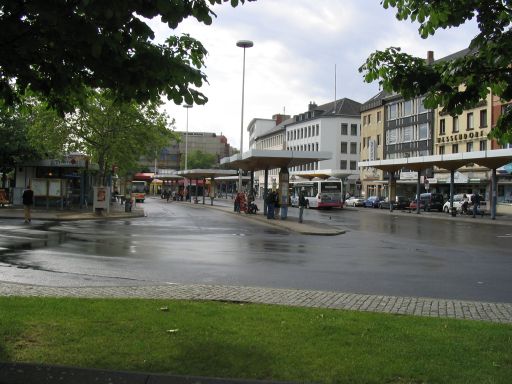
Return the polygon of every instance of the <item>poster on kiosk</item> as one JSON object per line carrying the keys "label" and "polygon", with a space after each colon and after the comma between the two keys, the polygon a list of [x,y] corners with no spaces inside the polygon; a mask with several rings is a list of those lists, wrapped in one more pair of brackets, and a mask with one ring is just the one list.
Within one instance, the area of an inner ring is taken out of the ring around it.
{"label": "poster on kiosk", "polygon": [[108,187],[101,186],[99,187],[93,187],[93,191],[94,195],[93,198],[93,212],[99,212],[103,211],[108,214],[110,205],[110,191]]}
{"label": "poster on kiosk", "polygon": [[289,173],[287,167],[282,167],[279,174],[279,192],[280,212],[280,216],[282,220],[287,219],[287,214],[289,194]]}

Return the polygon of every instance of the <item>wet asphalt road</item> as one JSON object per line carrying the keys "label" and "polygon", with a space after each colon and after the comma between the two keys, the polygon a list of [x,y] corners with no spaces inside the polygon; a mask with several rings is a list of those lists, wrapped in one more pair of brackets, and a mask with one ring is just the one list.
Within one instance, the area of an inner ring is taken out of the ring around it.
{"label": "wet asphalt road", "polygon": [[[459,299],[501,302],[512,302],[512,227],[483,224],[478,218],[470,222],[425,219],[428,214],[391,213],[370,209],[352,209],[325,211],[306,210],[305,218],[348,229],[346,234],[335,236],[309,236],[292,233],[266,226],[215,210],[191,208],[184,203],[167,203],[160,199],[148,199],[144,206],[148,217],[128,220],[63,222],[51,225],[46,231],[48,238],[31,241],[31,245],[0,251],[0,280],[4,281],[59,286],[143,285],[168,283],[236,285],[323,290],[354,293]],[[288,216],[297,216],[297,209],[291,208]]]}

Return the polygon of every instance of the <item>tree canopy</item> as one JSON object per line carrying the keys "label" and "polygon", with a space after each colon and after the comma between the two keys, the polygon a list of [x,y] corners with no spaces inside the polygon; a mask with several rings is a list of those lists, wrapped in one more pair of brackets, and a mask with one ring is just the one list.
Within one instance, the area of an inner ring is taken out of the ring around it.
{"label": "tree canopy", "polygon": [[[50,106],[62,113],[72,111],[77,104],[85,99],[84,90],[88,88],[110,89],[115,92],[115,97],[125,101],[135,100],[140,103],[157,100],[163,95],[178,104],[182,102],[204,104],[208,99],[198,90],[207,78],[201,70],[207,53],[201,43],[188,35],[170,36],[164,44],[155,44],[153,31],[146,21],[159,16],[163,22],[173,29],[186,18],[190,17],[209,25],[215,15],[211,9],[211,5],[224,3],[228,0],[169,0],[149,1],[131,0],[115,1],[93,0],[59,0],[51,1],[29,0],[20,1],[0,0],[0,99],[9,105],[15,104],[27,89],[42,95]],[[232,6],[255,0],[229,0]]]}
{"label": "tree canopy", "polygon": [[[188,153],[187,160],[187,169],[208,169],[212,168],[216,166],[218,167],[217,160],[217,156],[214,154],[204,152],[200,150],[195,150]],[[181,161],[180,168],[185,170],[185,159],[182,155]]]}
{"label": "tree canopy", "polygon": [[133,102],[120,102],[114,99],[110,91],[90,91],[89,96],[80,108],[62,118],[53,111],[42,104],[38,104],[32,108],[32,115],[29,135],[33,145],[37,147],[39,151],[48,151],[64,153],[72,151],[77,151],[88,154],[93,162],[98,163],[100,170],[98,182],[103,185],[107,184],[105,178],[114,164],[118,168],[121,174],[137,169],[138,162],[141,156],[154,156],[155,151],[167,146],[177,137],[171,130],[173,122],[168,121],[168,117],[158,111],[158,103],[147,103],[143,106]]}
{"label": "tree canopy", "polygon": [[38,151],[31,145],[29,138],[29,120],[27,114],[20,110],[7,107],[0,102],[0,172],[5,173],[12,171],[17,163],[21,161],[39,159]]}
{"label": "tree canopy", "polygon": [[[429,64],[425,60],[401,52],[400,47],[392,47],[372,53],[358,70],[363,73],[366,83],[378,80],[383,89],[396,92],[407,98],[425,95],[425,106],[429,108],[443,107],[444,110],[453,115],[461,114],[463,110],[473,107],[491,91],[505,102],[512,100],[512,32],[510,28],[512,20],[512,8],[509,1],[501,0],[434,0],[430,1],[418,0],[382,0],[383,8],[396,7],[396,17],[400,20],[411,20],[419,23],[419,34],[424,38],[435,34],[436,30],[456,27],[475,17],[480,33],[472,39],[465,54],[450,60],[442,60]],[[503,143],[512,143],[512,109],[505,109],[491,135]]]}

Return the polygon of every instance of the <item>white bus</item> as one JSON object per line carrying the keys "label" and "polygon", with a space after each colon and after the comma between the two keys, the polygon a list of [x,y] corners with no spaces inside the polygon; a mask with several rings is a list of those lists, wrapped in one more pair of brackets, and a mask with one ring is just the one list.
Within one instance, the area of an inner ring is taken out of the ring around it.
{"label": "white bus", "polygon": [[305,197],[308,201],[307,208],[330,208],[334,207],[339,208],[343,207],[343,197],[342,182],[340,178],[330,177],[327,179],[321,179],[316,177],[311,180],[290,181],[289,186],[290,184],[291,206],[298,206],[298,200],[300,191],[303,190]]}

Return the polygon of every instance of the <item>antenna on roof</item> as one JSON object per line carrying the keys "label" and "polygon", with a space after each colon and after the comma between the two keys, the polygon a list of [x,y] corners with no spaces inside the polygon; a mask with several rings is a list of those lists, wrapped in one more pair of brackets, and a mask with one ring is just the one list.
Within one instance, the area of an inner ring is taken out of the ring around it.
{"label": "antenna on roof", "polygon": [[336,113],[337,105],[336,85],[337,81],[336,80],[337,73],[336,67],[336,63],[334,66],[334,107],[333,114],[335,114]]}

